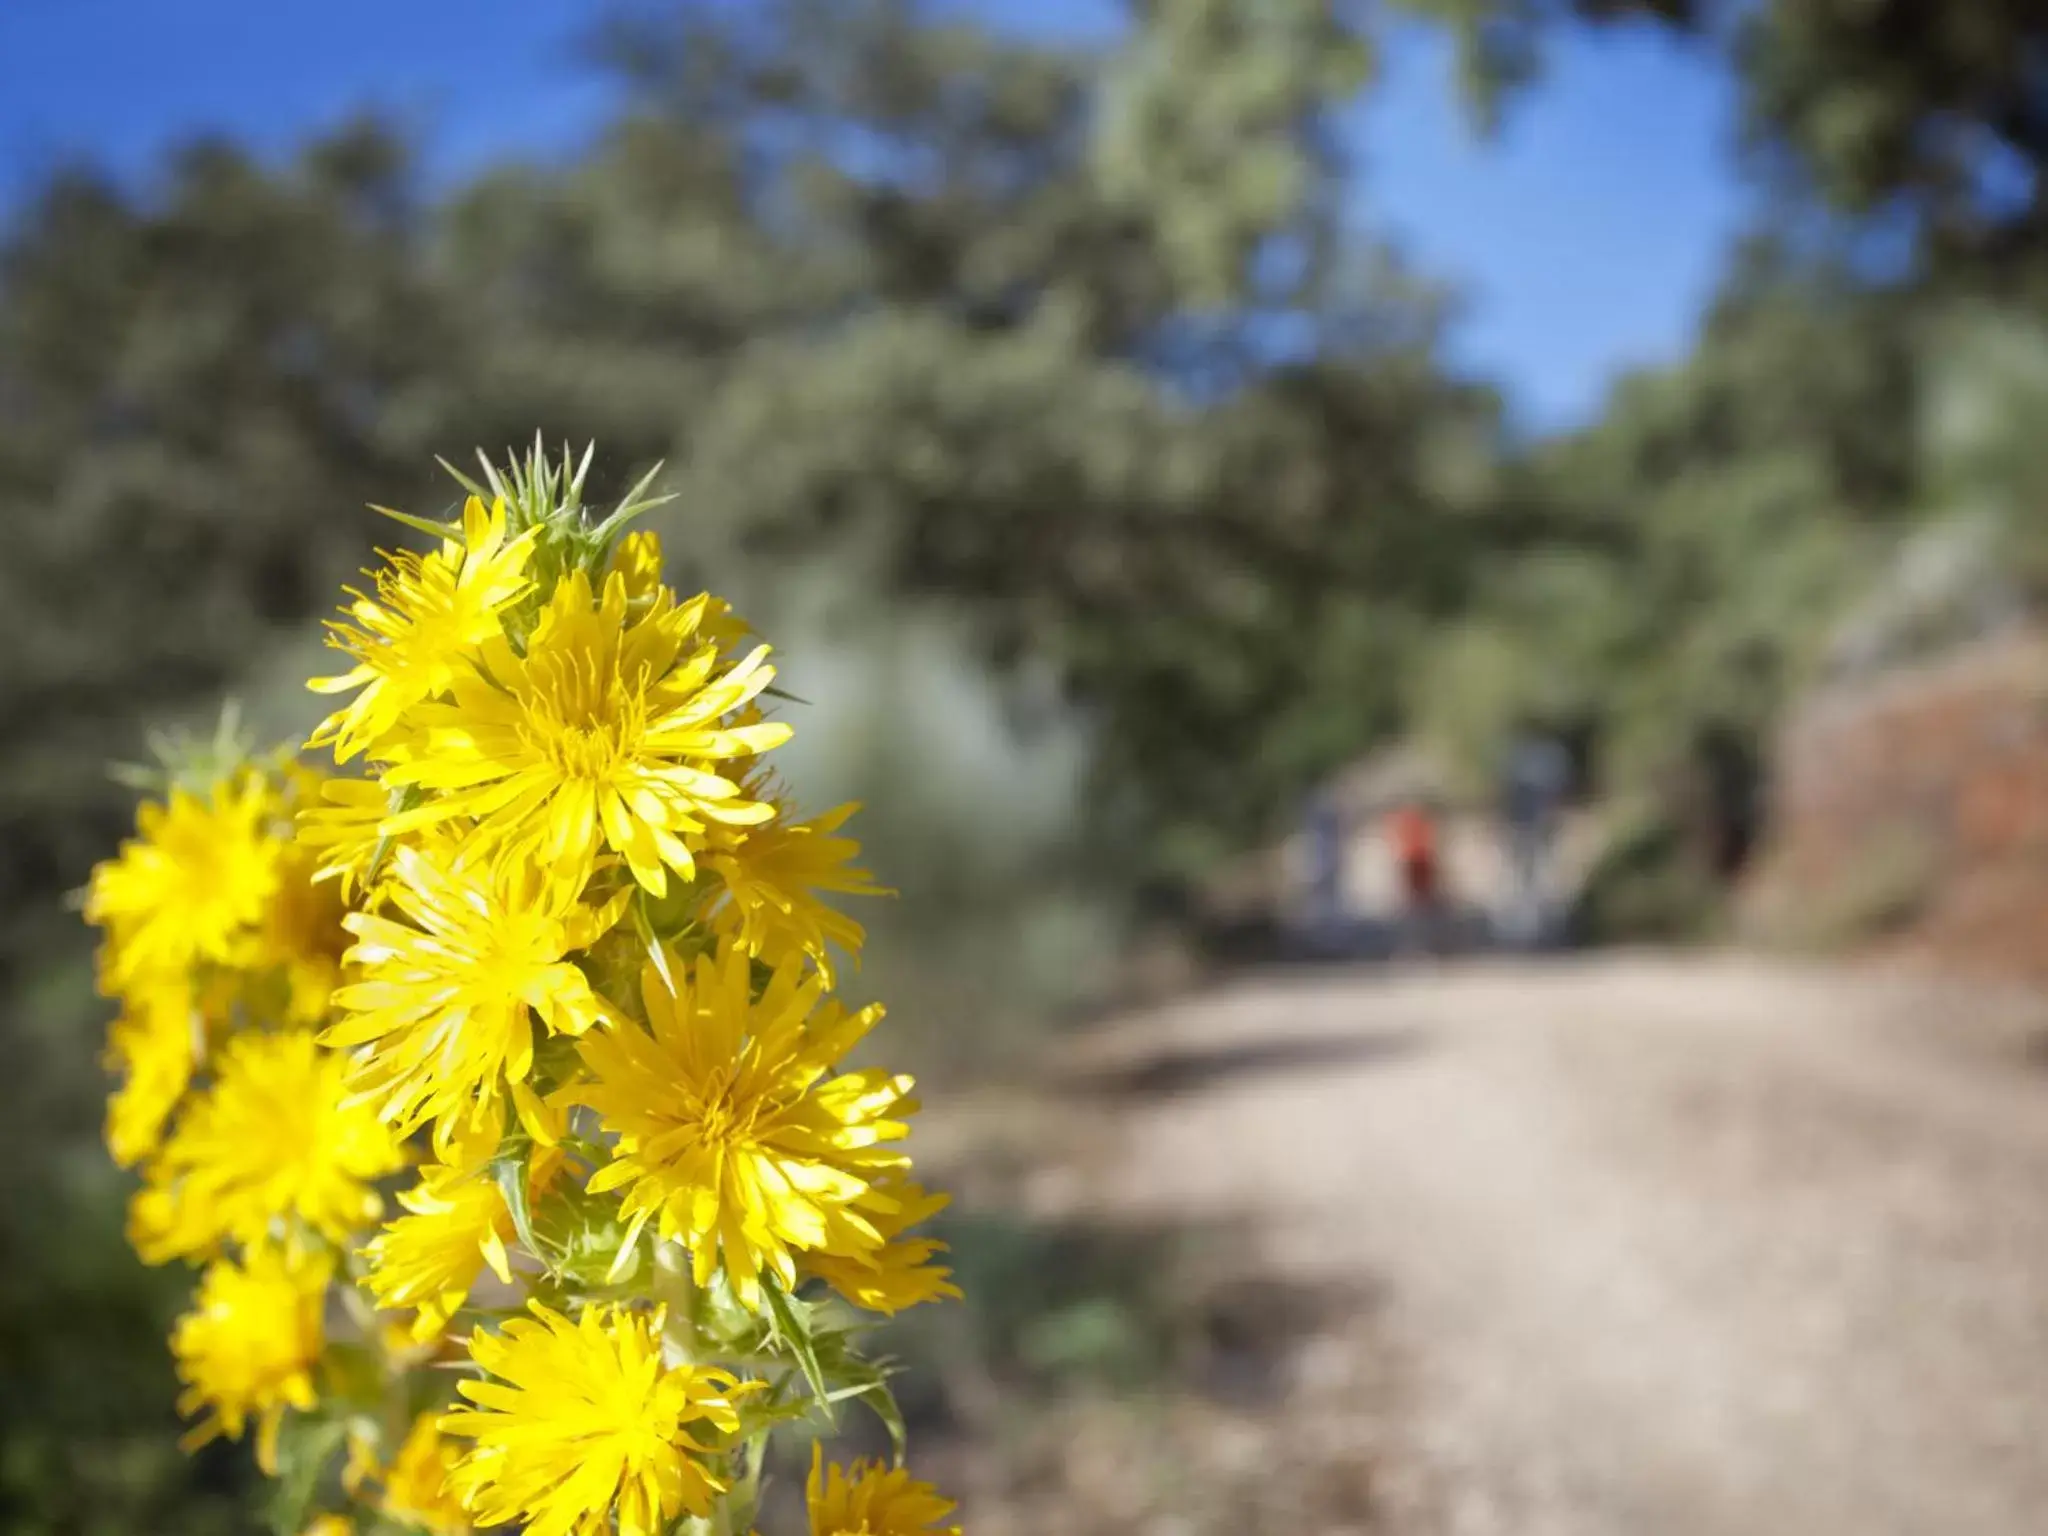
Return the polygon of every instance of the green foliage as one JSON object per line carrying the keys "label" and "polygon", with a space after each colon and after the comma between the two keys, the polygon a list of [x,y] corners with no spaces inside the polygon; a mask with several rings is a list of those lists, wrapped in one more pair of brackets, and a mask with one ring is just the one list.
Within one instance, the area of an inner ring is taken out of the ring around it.
{"label": "green foliage", "polygon": [[[195,1536],[238,1536],[254,1529],[254,1471],[232,1452],[188,1458],[177,1449],[176,1383],[164,1337],[183,1300],[183,1278],[139,1267],[123,1238],[123,1204],[128,1184],[97,1144],[104,1089],[91,1065],[98,1040],[89,960],[76,955],[38,972],[34,984],[17,987],[3,1018],[10,1070],[0,1080],[0,1252],[0,1373],[0,1529],[23,1536],[118,1536],[145,1528]],[[55,911],[34,941],[47,955],[64,955],[74,915]]]}
{"label": "green foliage", "polygon": [[1960,308],[1936,333],[1928,370],[1929,401],[1921,444],[1933,506],[1952,517],[1988,526],[1993,532],[1991,559],[2026,598],[2038,604],[2048,593],[2048,439],[2039,426],[2048,416],[2048,321],[1979,305]]}
{"label": "green foliage", "polygon": [[105,762],[135,755],[140,721],[219,691],[359,563],[375,522],[361,506],[374,485],[411,484],[410,469],[447,418],[420,383],[440,365],[441,310],[422,263],[405,158],[392,138],[368,128],[344,132],[277,174],[220,144],[190,149],[147,202],[80,174],[56,181],[20,219],[0,259],[0,509],[10,545],[0,568],[0,731],[12,745],[0,774],[0,966],[20,955],[19,914],[43,906],[106,849],[129,797],[106,780]]}
{"label": "green foliage", "polygon": [[1044,1394],[1087,1384],[1154,1386],[1171,1371],[1186,1319],[1186,1300],[1173,1292],[1192,1253],[1193,1241],[1169,1233],[1101,1231],[1084,1227],[1048,1227],[997,1213],[946,1213],[935,1227],[951,1246],[949,1260],[966,1299],[948,1308],[906,1312],[892,1323],[886,1337],[908,1354],[951,1361],[955,1370],[983,1374],[1004,1397]]}
{"label": "green foliage", "polygon": [[1686,843],[1682,829],[1668,813],[1654,805],[1635,808],[1622,819],[1585,878],[1572,918],[1575,935],[1587,943],[1696,940],[1712,933],[1724,892]]}
{"label": "green foliage", "polygon": [[1258,259],[1286,243],[1296,264],[1327,255],[1332,210],[1327,192],[1331,137],[1320,130],[1323,108],[1361,89],[1370,70],[1371,48],[1340,0],[1271,0],[1252,6],[1237,0],[1173,0],[1149,7],[1135,40],[1115,62],[1105,81],[1094,161],[1104,193],[1156,233],[1166,268],[1177,290],[1201,305],[1239,305]]}
{"label": "green foliage", "polygon": [[2037,61],[2048,38],[2048,17],[2026,0],[1982,0],[1934,5],[1905,0],[1780,0],[1758,8],[1745,24],[1742,46],[1753,124],[1785,147],[1826,196],[1856,214],[1902,206],[1920,219],[1935,254],[1974,254],[2041,245],[2043,205],[2029,177],[2048,163],[2048,116],[2041,111]]}
{"label": "green foliage", "polygon": [[1784,705],[1812,678],[1843,613],[1881,573],[1901,532],[1914,526],[1924,505],[1915,436],[1922,405],[1922,306],[1860,283],[1838,268],[1795,261],[1759,247],[1708,320],[1696,351],[1680,365],[1626,379],[1595,426],[1538,450],[1520,469],[1514,491],[1536,529],[1519,555],[1481,570],[1467,611],[1432,649],[1416,717],[1466,763],[1491,763],[1517,726],[1532,721],[1591,744],[1596,788],[1647,819],[1615,846],[1610,876],[1634,889],[1668,858],[1671,889],[1639,896],[1595,894],[1600,932],[1625,932],[1630,911],[1656,932],[1697,925],[1756,825],[1755,783]]}

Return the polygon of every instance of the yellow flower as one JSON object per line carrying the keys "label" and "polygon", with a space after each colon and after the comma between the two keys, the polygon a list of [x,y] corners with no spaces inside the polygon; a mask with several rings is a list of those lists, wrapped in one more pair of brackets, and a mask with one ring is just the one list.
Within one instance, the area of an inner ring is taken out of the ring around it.
{"label": "yellow flower", "polygon": [[384,1489],[377,1506],[383,1514],[435,1536],[461,1536],[472,1528],[460,1499],[448,1488],[448,1478],[459,1452],[441,1434],[436,1413],[426,1413],[416,1419],[384,1479]]}
{"label": "yellow flower", "polygon": [[810,1536],[959,1536],[960,1526],[937,1524],[955,1511],[956,1504],[939,1496],[932,1485],[914,1480],[905,1470],[888,1468],[878,1462],[856,1462],[849,1470],[823,1463],[822,1448],[814,1444],[812,1469],[807,1484]]}
{"label": "yellow flower", "polygon": [[551,1033],[579,1035],[601,1017],[601,1003],[568,955],[592,945],[621,915],[630,887],[601,909],[587,906],[528,860],[458,861],[448,850],[394,849],[389,899],[416,927],[373,913],[351,912],[344,921],[359,940],[346,957],[360,978],[335,994],[335,1004],[348,1014],[321,1037],[333,1047],[358,1048],[352,1081],[377,1100],[379,1113],[403,1135],[432,1120],[439,1149],[467,1130],[498,1127],[503,1115],[502,1086],[508,1081],[519,1091],[532,1068],[535,1014]]}
{"label": "yellow flower", "polygon": [[320,786],[321,803],[299,811],[296,842],[319,860],[313,874],[317,882],[339,877],[340,895],[348,903],[366,886],[371,866],[386,841],[380,827],[390,812],[391,794],[378,783],[362,779],[330,778]]}
{"label": "yellow flower", "polygon": [[[655,600],[663,588],[665,558],[658,534],[650,529],[635,529],[619,538],[608,561],[607,571],[623,578],[629,603],[645,606]],[[694,600],[704,605],[698,632],[713,642],[722,654],[731,654],[752,635],[750,628],[723,599],[707,595]]]}
{"label": "yellow flower", "polygon": [[774,677],[764,645],[722,672],[717,647],[700,633],[707,597],[676,608],[665,588],[643,615],[630,616],[626,581],[614,574],[597,601],[582,571],[561,581],[521,655],[502,639],[482,648],[482,669],[454,680],[452,703],[424,705],[414,715],[422,730],[411,756],[383,775],[388,785],[417,787],[431,796],[425,804],[388,818],[383,829],[394,836],[457,816],[472,817],[484,842],[553,869],[563,884],[581,887],[601,845],[623,856],[639,883],[658,896],[666,891],[666,868],[690,878],[695,866],[686,838],[701,838],[709,823],[748,824],[768,819],[773,808],[744,798],[738,785],[712,769],[775,747],[790,736],[786,724],[722,722],[751,703]]}
{"label": "yellow flower", "polygon": [[[399,1342],[406,1348],[433,1343],[468,1297],[485,1264],[507,1285],[513,1278],[507,1246],[516,1237],[515,1225],[490,1162],[499,1150],[501,1129],[490,1125],[460,1137],[444,1161],[425,1168],[417,1185],[397,1197],[409,1214],[388,1223],[362,1252],[369,1263],[367,1282],[381,1309],[417,1308],[417,1317]],[[537,1203],[566,1163],[558,1142],[567,1129],[566,1116],[537,1101],[524,1106],[523,1118],[537,1141],[526,1168],[528,1200]]]}
{"label": "yellow flower", "polygon": [[159,981],[137,990],[110,1032],[108,1062],[126,1073],[121,1088],[110,1098],[105,1135],[112,1156],[120,1166],[130,1167],[157,1151],[165,1125],[190,1084],[196,1063],[200,1025],[191,1007],[188,986],[180,979]]}
{"label": "yellow flower", "polygon": [[739,1297],[758,1305],[763,1268],[795,1285],[794,1249],[859,1254],[881,1246],[881,1233],[857,1204],[878,1176],[908,1165],[907,1157],[884,1146],[908,1133],[896,1115],[915,1111],[910,1078],[872,1070],[825,1076],[882,1015],[878,1006],[847,1016],[836,1002],[820,1002],[824,984],[793,956],[776,969],[757,1002],[751,995],[751,963],[744,951],[728,944],[715,956],[698,956],[693,972],[676,968],[679,991],[672,995],[655,967],[644,970],[641,989],[653,1032],[622,1022],[587,1036],[578,1047],[592,1080],[566,1090],[562,1099],[591,1106],[618,1138],[613,1161],[588,1181],[592,1193],[628,1186],[622,1207],[633,1232],[658,1213],[660,1234],[690,1246],[697,1283],[708,1283],[720,1254]]}
{"label": "yellow flower", "polygon": [[499,1334],[476,1331],[469,1344],[475,1361],[496,1380],[461,1381],[457,1389],[478,1407],[450,1412],[439,1420],[442,1431],[475,1440],[452,1474],[451,1485],[480,1526],[522,1522],[528,1536],[601,1536],[616,1507],[618,1536],[655,1536],[680,1514],[703,1515],[727,1484],[703,1458],[724,1452],[740,1425],[734,1398],[758,1388],[714,1367],[662,1364],[663,1319],[602,1305],[585,1306],[578,1324],[534,1301],[531,1318],[513,1318]]}
{"label": "yellow flower", "polygon": [[332,1513],[321,1513],[313,1517],[303,1529],[301,1536],[354,1536],[354,1522],[346,1516]]}
{"label": "yellow flower", "polygon": [[324,1344],[323,1313],[332,1264],[324,1259],[288,1256],[279,1249],[253,1250],[241,1264],[219,1259],[205,1270],[194,1309],[177,1320],[171,1339],[180,1378],[187,1384],[177,1406],[188,1417],[203,1410],[208,1414],[184,1439],[186,1449],[194,1449],[221,1435],[239,1439],[251,1416],[259,1421],[258,1460],[265,1471],[274,1474],[277,1432],[286,1408],[311,1409],[317,1402],[312,1374]]}
{"label": "yellow flower", "polygon": [[363,1251],[369,1263],[368,1283],[380,1309],[418,1308],[412,1336],[421,1342],[437,1336],[465,1301],[485,1263],[508,1285],[512,1277],[506,1247],[515,1234],[510,1212],[487,1164],[458,1168],[439,1163],[423,1169],[419,1184],[397,1197],[409,1214],[390,1222]]}
{"label": "yellow flower", "polygon": [[699,631],[717,647],[721,655],[732,656],[754,635],[751,627],[725,599],[702,594],[697,600],[705,604]]}
{"label": "yellow flower", "polygon": [[192,1104],[149,1172],[151,1188],[171,1195],[144,1205],[135,1222],[137,1245],[148,1263],[207,1251],[229,1236],[248,1246],[266,1239],[276,1222],[297,1223],[337,1243],[379,1216],[382,1202],[370,1182],[402,1166],[403,1153],[369,1106],[346,1100],[346,1063],[304,1032],[244,1034],[232,1038],[221,1054],[216,1083]]}
{"label": "yellow flower", "polygon": [[622,580],[629,602],[643,604],[654,602],[664,584],[664,555],[658,535],[653,530],[637,529],[628,532],[617,540],[608,563],[608,574],[615,574]]}
{"label": "yellow flower", "polygon": [[342,955],[348,944],[342,897],[333,885],[317,881],[317,856],[313,849],[289,843],[280,852],[278,885],[252,944],[252,965],[276,969],[281,975],[283,1014],[287,1022],[309,1026],[324,1021],[340,976]]}
{"label": "yellow flower", "polygon": [[390,554],[386,567],[374,573],[375,598],[350,590],[353,600],[345,611],[356,623],[329,622],[330,644],[356,660],[346,674],[312,680],[307,686],[320,693],[360,692],[316,729],[308,745],[333,745],[338,762],[380,745],[412,706],[446,690],[464,668],[475,646],[501,634],[501,613],[531,590],[526,571],[536,533],[532,529],[508,540],[504,504],[497,501],[487,514],[477,497],[464,504],[462,540],[446,539],[440,549],[423,556],[409,551]]}
{"label": "yellow flower", "polygon": [[199,962],[231,963],[247,934],[259,923],[278,886],[283,843],[267,830],[274,801],[260,776],[245,774],[216,785],[207,799],[174,788],[166,804],[145,803],[138,812],[138,837],[124,843],[117,857],[96,867],[86,894],[86,917],[108,929],[107,981],[118,990],[146,974],[169,975]]}
{"label": "yellow flower", "polygon": [[378,1473],[378,1438],[364,1422],[350,1423],[345,1434],[345,1456],[340,1476],[341,1488],[353,1499],[359,1496],[365,1483]]}
{"label": "yellow flower", "polygon": [[830,986],[833,982],[830,944],[856,957],[865,938],[861,924],[818,899],[820,891],[857,895],[889,895],[864,869],[851,865],[860,852],[856,840],[834,835],[859,807],[848,803],[805,824],[781,818],[759,827],[718,831],[704,860],[723,882],[724,897],[713,910],[711,921],[715,930],[733,935],[749,955],[774,961],[793,951],[809,956]]}
{"label": "yellow flower", "polygon": [[859,1203],[885,1241],[881,1248],[858,1255],[823,1253],[805,1255],[804,1269],[822,1279],[849,1302],[869,1310],[891,1315],[912,1305],[962,1294],[950,1281],[951,1270],[930,1262],[947,1249],[945,1243],[929,1237],[907,1238],[902,1234],[943,1209],[950,1199],[945,1194],[928,1192],[907,1178],[879,1181]]}

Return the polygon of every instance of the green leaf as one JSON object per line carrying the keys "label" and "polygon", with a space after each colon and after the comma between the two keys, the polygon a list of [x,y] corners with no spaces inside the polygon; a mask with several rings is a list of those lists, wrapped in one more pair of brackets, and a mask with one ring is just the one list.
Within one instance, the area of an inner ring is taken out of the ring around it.
{"label": "green leaf", "polygon": [[[569,480],[569,494],[572,499],[580,502],[587,475],[594,458],[596,444],[594,439],[588,443],[581,459]],[[570,451],[565,441],[564,448],[564,462],[566,466]]]}
{"label": "green leaf", "polygon": [[[415,807],[424,801],[425,792],[416,786],[407,785],[392,790],[387,801],[387,816],[396,815]],[[366,888],[375,878],[391,848],[393,840],[389,834],[380,834],[366,867],[361,874],[361,881]]]}
{"label": "green leaf", "polygon": [[608,550],[610,543],[625,525],[645,514],[676,499],[675,493],[666,493],[660,496],[636,502],[630,501],[623,503],[592,530],[592,538],[599,551]]}
{"label": "green leaf", "polygon": [[740,1406],[741,1434],[746,1437],[763,1436],[780,1425],[802,1422],[810,1417],[812,1412],[811,1401],[803,1398],[765,1398],[757,1394],[743,1400]]}
{"label": "green leaf", "polygon": [[478,460],[483,469],[486,482],[493,497],[511,503],[518,500],[507,487],[483,450],[480,448],[476,450]]}
{"label": "green leaf", "polygon": [[906,1423],[900,1407],[886,1381],[878,1376],[877,1380],[860,1394],[862,1398],[882,1422],[891,1439],[894,1463],[900,1468],[907,1458],[908,1435]]}
{"label": "green leaf", "polygon": [[617,527],[646,511],[675,499],[674,493],[666,493],[658,497],[643,499],[647,491],[665,466],[663,462],[657,461],[621,500],[614,512],[601,522],[594,531],[601,540],[607,540]]}
{"label": "green leaf", "polygon": [[817,1400],[824,1409],[829,1422],[836,1422],[831,1413],[829,1390],[817,1352],[808,1309],[784,1290],[778,1278],[771,1274],[762,1274],[761,1283],[777,1338],[795,1354],[799,1365]]}
{"label": "green leaf", "polygon": [[107,775],[113,782],[138,793],[151,794],[161,793],[167,776],[162,767],[116,762],[108,765]]}
{"label": "green leaf", "polygon": [[299,1536],[305,1525],[324,1470],[346,1435],[346,1423],[338,1418],[288,1422],[278,1437],[276,1486],[268,1506],[268,1519],[277,1536]]}
{"label": "green leaf", "polygon": [[648,906],[649,898],[643,887],[636,891],[630,907],[635,932],[645,947],[648,957],[672,996],[677,992],[677,984],[669,966],[667,955],[656,929],[654,917]]}
{"label": "green leaf", "polygon": [[531,1147],[530,1139],[521,1131],[507,1138],[507,1150],[500,1153],[491,1163],[492,1172],[512,1218],[517,1235],[529,1252],[548,1263],[547,1254],[535,1235],[528,1195],[528,1158]]}
{"label": "green leaf", "polygon": [[439,523],[407,513],[375,504],[369,504],[371,510],[416,531],[424,533],[438,540],[461,539],[461,526],[455,523]]}
{"label": "green leaf", "polygon": [[447,460],[437,456],[436,461],[445,472],[468,494],[483,500],[488,499],[488,492]]}
{"label": "green leaf", "polygon": [[864,1400],[889,1432],[897,1464],[901,1465],[907,1453],[907,1426],[887,1380],[896,1370],[889,1360],[869,1360],[852,1353],[846,1332],[836,1332],[827,1337],[820,1359],[826,1374],[840,1384],[823,1397],[828,1404],[854,1399]]}

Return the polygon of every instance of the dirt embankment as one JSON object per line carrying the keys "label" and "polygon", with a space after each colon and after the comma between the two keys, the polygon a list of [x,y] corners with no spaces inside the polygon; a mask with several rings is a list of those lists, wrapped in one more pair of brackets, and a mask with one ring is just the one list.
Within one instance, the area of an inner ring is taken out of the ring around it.
{"label": "dirt embankment", "polygon": [[2026,633],[1967,648],[1929,664],[1824,692],[1793,714],[1776,749],[1765,850],[1744,889],[1741,915],[1758,937],[1816,946],[1871,944],[1963,973],[2048,981],[2048,637]]}

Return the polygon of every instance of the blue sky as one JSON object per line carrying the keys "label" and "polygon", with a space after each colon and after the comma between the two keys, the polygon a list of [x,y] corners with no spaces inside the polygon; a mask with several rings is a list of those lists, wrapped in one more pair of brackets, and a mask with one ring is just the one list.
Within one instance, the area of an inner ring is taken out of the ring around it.
{"label": "blue sky", "polygon": [[[1468,301],[1452,342],[1458,362],[1505,384],[1519,421],[1535,431],[1567,426],[1591,416],[1616,370],[1681,355],[1748,203],[1731,167],[1734,91],[1722,72],[1647,30],[1571,36],[1555,52],[1547,80],[1514,108],[1498,136],[1475,138],[1455,97],[1448,50],[1438,35],[1410,26],[1393,36],[1381,86],[1344,124],[1360,164],[1356,218],[1393,236],[1421,269],[1457,283]],[[437,174],[457,176],[504,152],[567,154],[605,118],[607,86],[577,65],[568,43],[598,11],[592,0],[352,0],[348,6],[281,0],[0,0],[0,202],[16,199],[53,165],[84,156],[142,175],[166,146],[199,129],[217,129],[279,149],[372,103],[418,130]],[[1104,37],[1115,27],[1112,0],[942,0],[947,7],[1043,35]]]}

